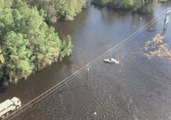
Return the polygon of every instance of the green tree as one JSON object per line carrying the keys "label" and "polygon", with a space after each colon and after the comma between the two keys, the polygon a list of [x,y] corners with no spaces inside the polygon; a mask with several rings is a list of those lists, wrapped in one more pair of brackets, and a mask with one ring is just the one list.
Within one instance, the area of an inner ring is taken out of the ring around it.
{"label": "green tree", "polygon": [[69,20],[73,20],[76,15],[82,11],[82,7],[83,9],[86,5],[87,0],[47,0],[49,1],[45,0],[24,0],[31,6],[36,6],[38,9],[39,10],[43,9],[44,10],[46,15],[46,19],[48,22],[55,23],[57,20],[62,19]]}
{"label": "green tree", "polygon": [[[2,78],[3,72],[2,73],[3,69],[4,61],[4,56],[2,52],[2,49],[0,47],[0,78]],[[1,84],[1,79],[0,82]]]}
{"label": "green tree", "polygon": [[152,12],[153,10],[153,9],[158,1],[159,0],[93,0],[92,3],[96,5],[104,6],[116,9],[130,10],[136,12],[134,11],[143,12]]}
{"label": "green tree", "polygon": [[2,49],[0,47],[0,65],[1,67],[4,63],[4,56],[2,52]]}
{"label": "green tree", "polygon": [[24,39],[23,35],[20,33],[15,33],[13,30],[6,35],[3,47],[3,53],[5,57],[5,64],[4,66],[7,70],[9,76],[9,82],[17,83],[18,81],[19,80],[24,77],[25,78],[31,74],[32,72],[33,66],[30,61],[29,59],[31,55],[31,50],[28,49],[29,43],[30,42],[26,39]]}
{"label": "green tree", "polygon": [[71,37],[69,36],[67,36],[66,40],[63,41],[63,45],[62,43],[60,50],[61,48],[60,57],[59,59],[62,60],[63,57],[68,56],[71,54],[73,46],[71,41]]}

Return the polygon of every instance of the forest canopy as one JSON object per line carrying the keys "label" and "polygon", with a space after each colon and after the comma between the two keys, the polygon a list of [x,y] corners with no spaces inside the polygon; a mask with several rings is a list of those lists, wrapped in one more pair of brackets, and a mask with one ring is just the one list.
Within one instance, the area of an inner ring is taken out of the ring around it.
{"label": "forest canopy", "polygon": [[116,9],[129,10],[135,12],[150,13],[154,10],[153,9],[158,3],[167,1],[169,0],[93,0],[92,3],[99,6],[102,6],[111,8]]}
{"label": "forest canopy", "polygon": [[86,4],[87,0],[24,0],[31,6],[36,6],[40,12],[40,10],[44,10],[46,15],[46,21],[50,22],[48,23],[53,23],[58,22],[56,21],[61,19],[68,20],[73,20],[76,15],[81,12],[84,7],[86,7]]}
{"label": "forest canopy", "polygon": [[61,41],[53,27],[50,27],[46,24],[44,16],[45,16],[44,10],[38,11],[37,7],[31,7],[21,0],[0,0],[0,38],[1,42],[0,53],[0,82],[7,81],[11,83],[16,83],[23,78],[27,78],[31,74],[42,69],[48,65],[52,64],[52,63],[57,61],[62,60],[62,58],[71,54],[72,48],[71,37],[66,37],[66,40]]}

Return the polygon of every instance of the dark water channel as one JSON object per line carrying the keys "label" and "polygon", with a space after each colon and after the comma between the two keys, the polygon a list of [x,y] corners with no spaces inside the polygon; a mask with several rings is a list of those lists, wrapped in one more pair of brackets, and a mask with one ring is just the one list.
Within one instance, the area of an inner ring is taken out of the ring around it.
{"label": "dark water channel", "polygon": [[[138,119],[147,120],[171,120],[171,76],[171,62],[163,58],[155,58],[152,60],[148,60],[142,51],[142,49],[144,42],[152,38],[156,33],[162,33],[164,14],[163,10],[171,5],[170,3],[169,3],[155,9],[154,14],[148,15],[142,15],[119,11],[114,11],[91,6],[83,11],[76,19],[75,21],[67,22],[60,22],[54,26],[62,38],[68,34],[72,36],[74,46],[72,55],[61,62],[54,64],[31,76],[25,81],[21,81],[18,85],[14,85],[5,90],[0,92],[0,102],[6,99],[14,96],[19,97],[24,105],[67,77],[84,66],[91,61],[114,46],[118,45],[117,48],[107,54],[94,64],[90,66],[88,89],[85,87],[87,75],[86,71],[84,71],[73,79],[74,82],[69,82],[54,92],[42,99],[40,103],[33,105],[33,108],[28,108],[27,110],[12,119],[29,120],[52,120],[77,120],[140,120]],[[115,67],[101,62],[105,56],[109,57],[114,56],[121,60],[121,65]],[[166,32],[166,42],[170,45],[171,34],[168,33],[171,31],[171,25],[170,23]],[[142,32],[137,32],[137,35],[127,40],[126,38],[141,28]],[[142,27],[149,23],[153,18],[154,20],[151,25],[143,28]],[[125,43],[119,45],[125,39]]]}

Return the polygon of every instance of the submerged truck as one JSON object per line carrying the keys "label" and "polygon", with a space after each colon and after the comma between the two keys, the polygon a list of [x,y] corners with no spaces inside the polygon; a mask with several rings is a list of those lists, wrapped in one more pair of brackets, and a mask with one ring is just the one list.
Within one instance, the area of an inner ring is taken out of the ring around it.
{"label": "submerged truck", "polygon": [[0,119],[4,118],[5,117],[10,113],[16,110],[20,107],[21,107],[21,102],[19,98],[15,97],[11,98],[13,99],[8,99],[5,101],[1,103],[0,104]]}

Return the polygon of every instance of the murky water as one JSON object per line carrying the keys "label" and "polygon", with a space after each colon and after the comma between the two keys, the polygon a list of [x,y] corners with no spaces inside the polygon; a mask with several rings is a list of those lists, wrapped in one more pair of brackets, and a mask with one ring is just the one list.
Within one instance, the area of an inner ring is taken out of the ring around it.
{"label": "murky water", "polygon": [[[76,19],[75,21],[69,22],[62,22],[57,24],[56,27],[59,34],[62,38],[69,33],[73,38],[73,43],[74,47],[72,55],[64,60],[63,62],[53,64],[40,72],[29,77],[28,81],[23,81],[18,84],[11,87],[0,94],[0,97],[2,101],[8,98],[15,96],[19,97],[24,105],[71,74],[78,70],[91,61],[115,45],[116,48],[89,67],[91,68],[89,73],[85,70],[79,75],[73,78],[66,84],[54,90],[51,94],[47,93],[43,99],[39,99],[35,104],[31,106],[19,115],[16,116],[12,119],[29,120],[35,119],[39,120],[56,119],[65,120],[134,120],[167,120],[171,119],[170,111],[171,105],[170,98],[171,91],[170,87],[171,79],[171,63],[163,58],[155,58],[149,61],[143,53],[142,49],[144,42],[152,38],[156,33],[162,33],[164,15],[163,9],[171,5],[171,4],[166,4],[155,10],[154,15],[140,15],[127,12],[127,13],[119,11],[115,12],[111,10],[102,9],[92,6],[88,9],[84,10]],[[121,65],[112,65],[104,64],[102,61],[104,57],[110,57],[113,56],[119,58],[121,62]],[[169,31],[171,31],[171,25],[169,24],[166,34],[166,42],[170,45],[169,37],[171,38]],[[126,38],[135,32],[140,28],[144,31],[139,32],[127,40]],[[150,26],[143,28],[142,27],[153,19],[156,19]],[[124,40],[126,43],[119,44]]]}

